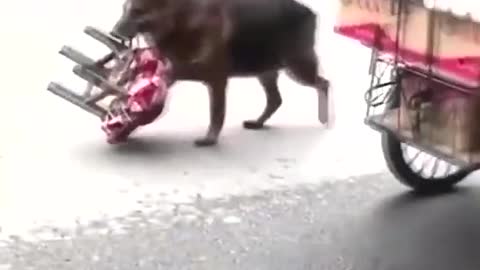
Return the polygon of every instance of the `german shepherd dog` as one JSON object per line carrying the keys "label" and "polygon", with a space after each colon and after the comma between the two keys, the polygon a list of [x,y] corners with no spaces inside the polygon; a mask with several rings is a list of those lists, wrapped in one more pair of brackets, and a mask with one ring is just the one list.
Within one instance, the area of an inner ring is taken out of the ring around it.
{"label": "german shepherd dog", "polygon": [[125,0],[122,15],[110,33],[115,36],[130,39],[141,33],[170,60],[173,66],[174,80],[187,80],[203,82],[209,87],[210,121],[206,135],[194,141],[197,146],[210,146],[216,144],[224,123],[226,107],[226,89],[228,78],[235,76],[256,76],[262,85],[266,95],[266,105],[263,112],[257,119],[244,121],[243,126],[248,129],[260,129],[282,104],[282,100],[277,83],[279,70],[285,69],[288,75],[300,84],[313,87],[318,93],[319,108],[318,116],[321,123],[327,124],[330,115],[328,105],[329,81],[318,74],[320,69],[315,50],[316,14],[309,8],[294,0]]}

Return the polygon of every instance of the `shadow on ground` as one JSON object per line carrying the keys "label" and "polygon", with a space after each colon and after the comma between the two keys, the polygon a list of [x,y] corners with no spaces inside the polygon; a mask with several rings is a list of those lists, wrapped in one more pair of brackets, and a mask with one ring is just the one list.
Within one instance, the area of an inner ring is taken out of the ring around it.
{"label": "shadow on ground", "polygon": [[38,233],[47,233],[59,239],[32,243],[16,238],[5,248],[1,260],[12,264],[12,269],[26,269],[30,266],[36,269],[142,269],[302,269],[418,270],[423,269],[449,270],[454,269],[477,270],[480,265],[478,254],[480,246],[480,208],[479,204],[480,188],[473,186],[463,187],[452,193],[431,197],[420,197],[400,190],[389,175],[375,175],[348,181],[305,187],[292,190],[266,192],[252,197],[234,197],[227,200],[209,201],[198,197],[194,203],[168,206],[158,197],[146,198],[139,209],[127,216],[96,221],[88,224],[79,225],[71,231],[48,227],[39,229]]}
{"label": "shadow on ground", "polygon": [[362,247],[357,249],[358,253],[357,257],[368,264],[360,269],[435,269],[439,270],[460,269],[464,270],[471,269],[480,269],[480,260],[478,256],[480,248],[480,188],[472,186],[459,188],[452,193],[430,197],[420,196],[410,193],[402,194],[380,202],[375,209],[366,219],[365,224],[360,232],[362,236]]}
{"label": "shadow on ground", "polygon": [[[84,145],[85,151],[90,156],[100,155],[123,156],[131,157],[133,155],[143,156],[145,159],[156,158],[157,160],[174,159],[178,156],[198,158],[199,156],[210,155],[213,153],[220,155],[227,155],[232,154],[234,158],[238,155],[249,157],[250,156],[257,156],[259,152],[267,156],[277,154],[275,150],[282,149],[286,151],[296,151],[300,152],[308,150],[314,142],[321,140],[324,135],[325,129],[321,126],[313,126],[281,126],[269,127],[262,130],[255,131],[239,128],[231,128],[225,131],[220,138],[219,145],[211,147],[198,148],[193,145],[193,140],[197,137],[203,136],[203,130],[173,133],[169,131],[154,131],[149,130],[142,132],[142,130],[132,136],[127,144],[112,146],[106,145],[102,138],[92,145]],[[99,148],[104,151],[98,151]],[[287,144],[291,144],[290,148]]]}
{"label": "shadow on ground", "polygon": [[71,151],[75,156],[75,160],[80,166],[113,175],[122,175],[129,176],[133,179],[155,180],[159,177],[173,181],[177,175],[192,174],[199,180],[211,177],[248,177],[252,173],[261,171],[266,172],[273,172],[286,163],[294,164],[312,153],[312,148],[321,141],[325,134],[323,127],[311,127],[299,126],[295,127],[277,127],[255,132],[232,127],[222,135],[220,145],[207,148],[198,148],[193,145],[194,135],[190,132],[178,133],[154,131],[142,132],[132,137],[128,144],[116,146],[107,145],[102,139],[91,140],[77,145]]}

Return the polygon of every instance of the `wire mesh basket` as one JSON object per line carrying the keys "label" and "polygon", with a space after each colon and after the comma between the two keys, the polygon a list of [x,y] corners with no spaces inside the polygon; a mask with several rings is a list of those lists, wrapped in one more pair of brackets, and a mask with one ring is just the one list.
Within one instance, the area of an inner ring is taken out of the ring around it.
{"label": "wire mesh basket", "polygon": [[[344,4],[344,26],[338,27],[336,31],[359,40],[372,49],[370,71],[370,87],[364,95],[367,106],[366,123],[374,128],[383,132],[388,132],[397,137],[402,141],[433,155],[462,166],[480,163],[480,126],[476,120],[480,115],[480,39],[477,40],[476,31],[480,32],[480,25],[470,20],[423,7],[421,1],[401,0],[378,0],[376,5],[369,5],[362,7],[351,7],[357,1],[353,0]],[[369,18],[362,12],[361,8],[368,9]],[[366,22],[352,26],[353,20]],[[379,24],[368,23],[368,20],[376,20]]]}

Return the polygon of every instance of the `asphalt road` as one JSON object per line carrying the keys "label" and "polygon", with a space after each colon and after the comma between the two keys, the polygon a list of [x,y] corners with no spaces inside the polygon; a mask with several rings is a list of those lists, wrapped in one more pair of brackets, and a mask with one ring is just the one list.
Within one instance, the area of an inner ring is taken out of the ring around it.
{"label": "asphalt road", "polygon": [[337,126],[334,130],[325,130],[316,119],[315,93],[310,89],[296,85],[282,75],[279,83],[285,103],[272,120],[269,129],[257,132],[242,130],[241,121],[259,115],[265,102],[257,81],[250,79],[235,79],[229,83],[227,121],[219,146],[207,149],[196,149],[191,142],[205,132],[208,108],[206,90],[199,84],[187,82],[174,86],[168,113],[156,123],[139,131],[128,145],[116,148],[106,145],[98,120],[47,92],[45,88],[50,80],[58,80],[77,90],[83,85],[70,74],[71,63],[55,54],[63,44],[70,44],[94,56],[101,52],[97,44],[91,42],[80,32],[85,25],[109,28],[120,11],[120,1],[21,0],[4,3],[0,12],[0,32],[3,41],[0,49],[2,82],[0,119],[0,269],[327,269],[393,270],[398,269],[478,269],[477,253],[477,188],[469,183],[457,193],[437,198],[415,198],[386,173],[379,147],[379,136],[362,125],[365,110],[363,95],[368,85],[367,70],[369,51],[332,33],[334,9],[328,1],[305,1],[321,15],[318,50],[327,76],[331,79],[336,100]]}
{"label": "asphalt road", "polygon": [[[478,251],[480,247],[478,188],[471,184],[462,185],[456,192],[436,197],[421,198],[406,192],[396,184],[389,175],[380,174],[354,178],[344,181],[328,182],[321,185],[305,185],[290,189],[267,191],[251,196],[235,196],[218,200],[204,199],[199,195],[193,203],[166,204],[162,194],[153,194],[138,203],[138,208],[127,215],[109,219],[99,219],[86,224],[79,224],[70,230],[49,226],[38,228],[37,233],[49,234],[52,239],[33,243],[14,236],[0,250],[0,269],[170,269],[174,270],[181,269],[320,269],[397,270],[450,269],[475,270],[480,266]],[[164,211],[167,204],[170,210]]]}
{"label": "asphalt road", "polygon": [[51,223],[69,226],[76,219],[90,220],[104,214],[121,215],[149,190],[167,193],[173,202],[198,193],[211,198],[248,194],[287,185],[294,186],[306,183],[320,183],[326,180],[343,179],[349,176],[378,172],[385,169],[379,150],[378,135],[362,125],[365,109],[363,94],[368,85],[367,71],[369,51],[332,33],[335,8],[326,2],[305,1],[321,15],[318,37],[318,53],[321,57],[326,76],[331,80],[336,103],[338,125],[335,130],[326,131],[317,120],[316,96],[313,90],[296,84],[282,75],[280,79],[280,89],[284,98],[282,107],[269,123],[271,128],[256,132],[242,129],[241,122],[258,116],[264,105],[264,95],[256,79],[234,79],[229,82],[227,118],[218,148],[198,149],[191,145],[194,139],[204,134],[207,128],[208,108],[206,88],[199,83],[185,82],[176,85],[171,91],[169,106],[165,117],[135,134],[130,144],[124,147],[113,148],[106,144],[97,119],[46,91],[49,81],[58,81],[79,92],[85,85],[70,72],[73,64],[56,53],[63,44],[70,45],[93,57],[100,56],[104,48],[81,33],[86,24],[108,29],[114,22],[121,9],[121,0],[93,1],[46,0],[42,2],[25,0],[6,3],[0,11],[0,33],[4,41],[0,50],[2,82],[0,116],[0,222],[2,229],[1,238],[5,235],[24,235],[38,224]]}

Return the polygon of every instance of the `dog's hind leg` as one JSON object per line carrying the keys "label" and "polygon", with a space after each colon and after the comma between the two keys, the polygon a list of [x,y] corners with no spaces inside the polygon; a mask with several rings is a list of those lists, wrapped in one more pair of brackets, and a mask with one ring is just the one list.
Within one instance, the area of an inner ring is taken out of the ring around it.
{"label": "dog's hind leg", "polygon": [[319,75],[319,63],[315,51],[312,49],[289,58],[287,62],[287,74],[294,80],[303,85],[310,86],[316,89],[318,97],[318,118],[320,122],[329,126],[333,125],[334,119],[333,102],[330,89],[330,82],[326,79]]}
{"label": "dog's hind leg", "polygon": [[266,105],[263,112],[256,120],[248,120],[243,123],[244,128],[249,129],[261,129],[266,121],[275,113],[282,104],[282,100],[281,95],[278,88],[278,71],[271,71],[262,74],[258,77],[259,81],[263,88],[265,92],[266,96]]}

